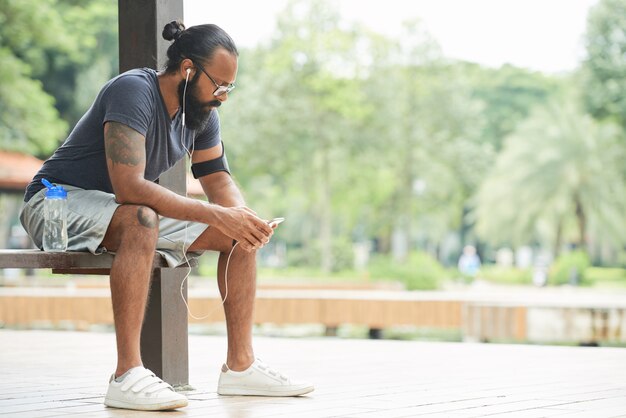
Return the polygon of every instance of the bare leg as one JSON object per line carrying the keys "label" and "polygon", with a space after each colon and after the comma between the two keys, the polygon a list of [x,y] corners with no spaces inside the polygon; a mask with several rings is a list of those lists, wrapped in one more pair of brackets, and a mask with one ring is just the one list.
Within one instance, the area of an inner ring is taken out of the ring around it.
{"label": "bare leg", "polygon": [[115,374],[117,378],[131,368],[142,365],[140,350],[140,337],[150,283],[151,272],[158,234],[158,217],[152,209],[146,207],[133,205],[122,205],[116,211],[102,243],[106,249],[117,252],[110,273],[110,283],[117,344],[118,360]]}
{"label": "bare leg", "polygon": [[[228,292],[224,307],[227,328],[228,344],[227,359],[226,363],[231,370],[240,371],[247,369],[254,361],[254,354],[252,346],[252,335],[254,304],[256,292],[256,252],[248,252],[237,246],[234,250],[231,257],[228,270]],[[223,299],[226,295],[225,276],[226,263],[232,248],[232,239],[222,234],[219,230],[209,227],[192,245],[188,250],[215,250],[220,251],[218,266],[218,285]]]}
{"label": "bare leg", "polygon": [[[254,361],[254,354],[252,346],[252,335],[254,306],[256,291],[256,253],[249,253],[240,248],[236,247],[231,257],[228,270],[228,294],[224,306],[226,320],[228,340],[227,365],[232,370],[239,371],[247,369]],[[221,252],[219,257],[218,268],[218,283],[222,299],[225,295],[225,270],[228,253]]]}

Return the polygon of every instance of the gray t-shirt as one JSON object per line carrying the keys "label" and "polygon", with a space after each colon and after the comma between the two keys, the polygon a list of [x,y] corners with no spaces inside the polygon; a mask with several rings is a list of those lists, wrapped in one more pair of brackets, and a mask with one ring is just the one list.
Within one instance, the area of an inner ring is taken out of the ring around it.
{"label": "gray t-shirt", "polygon": [[185,148],[198,150],[211,148],[221,143],[219,117],[216,109],[210,112],[209,121],[204,130],[196,132],[185,128],[184,137],[181,141],[181,110],[171,120],[160,92],[156,71],[148,68],[129,70],[109,81],[102,89],[90,108],[76,125],[66,140],[45,163],[26,189],[24,200],[28,201],[35,194],[44,187],[41,183],[41,178],[45,178],[51,182],[71,185],[90,190],[98,190],[113,193],[107,167],[104,145],[104,123],[110,121],[122,123],[141,133],[145,137],[146,165],[144,176],[147,180],[154,181],[164,172],[185,156]]}

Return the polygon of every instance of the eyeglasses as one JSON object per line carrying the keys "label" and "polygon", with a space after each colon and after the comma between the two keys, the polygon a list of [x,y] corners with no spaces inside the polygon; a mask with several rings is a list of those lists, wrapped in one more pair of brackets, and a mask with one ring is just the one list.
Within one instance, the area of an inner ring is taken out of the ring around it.
{"label": "eyeglasses", "polygon": [[204,69],[201,65],[196,62],[194,62],[194,66],[195,65],[213,82],[216,87],[215,92],[214,90],[213,95],[216,97],[229,93],[235,88],[235,84],[222,85],[218,84]]}

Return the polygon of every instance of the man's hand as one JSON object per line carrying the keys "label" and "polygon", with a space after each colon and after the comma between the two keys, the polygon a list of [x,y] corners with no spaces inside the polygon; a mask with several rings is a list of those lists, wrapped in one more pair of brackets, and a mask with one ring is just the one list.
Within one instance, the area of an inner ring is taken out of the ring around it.
{"label": "man's hand", "polygon": [[243,249],[249,252],[259,249],[269,242],[273,233],[273,228],[264,220],[258,217],[254,211],[247,207],[243,206],[235,207],[224,207],[218,216],[218,223],[213,225],[226,235],[236,240]]}
{"label": "man's hand", "polygon": [[[247,251],[252,251],[260,248],[269,242],[274,230],[266,221],[258,217],[254,211],[246,206],[242,194],[230,175],[223,171],[201,176],[199,180],[206,195],[210,202],[220,208],[217,217],[217,222],[213,221],[212,225],[228,236],[238,241],[240,246]],[[193,153],[193,163],[199,163],[220,157],[224,151],[221,143],[211,148],[203,150],[198,150]]]}

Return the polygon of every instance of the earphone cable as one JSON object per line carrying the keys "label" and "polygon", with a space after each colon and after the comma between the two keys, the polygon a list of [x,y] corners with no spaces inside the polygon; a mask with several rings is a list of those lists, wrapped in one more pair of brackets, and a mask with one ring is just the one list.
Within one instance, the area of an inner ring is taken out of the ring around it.
{"label": "earphone cable", "polygon": [[[189,314],[193,319],[200,320],[208,318],[217,309],[216,307],[203,317],[196,317],[191,311],[188,302],[184,295],[184,285],[190,276],[191,270],[187,253],[189,246],[185,247],[187,243],[188,233],[188,226],[189,222],[185,220],[185,228],[183,244],[183,251],[184,261],[187,266],[187,271],[185,276],[181,282],[180,289],[180,294],[183,301]],[[185,85],[183,91],[181,132],[180,137],[181,145],[189,158],[191,164],[195,145],[195,138],[191,143],[191,150],[186,147],[184,139],[185,125],[186,90],[187,90],[189,76],[191,71],[187,70]],[[225,292],[223,298],[221,298],[221,306],[223,306],[228,295],[228,270],[231,257],[238,243],[237,241],[232,248],[227,259],[225,268],[224,277]],[[187,177],[188,169],[185,172]]]}

